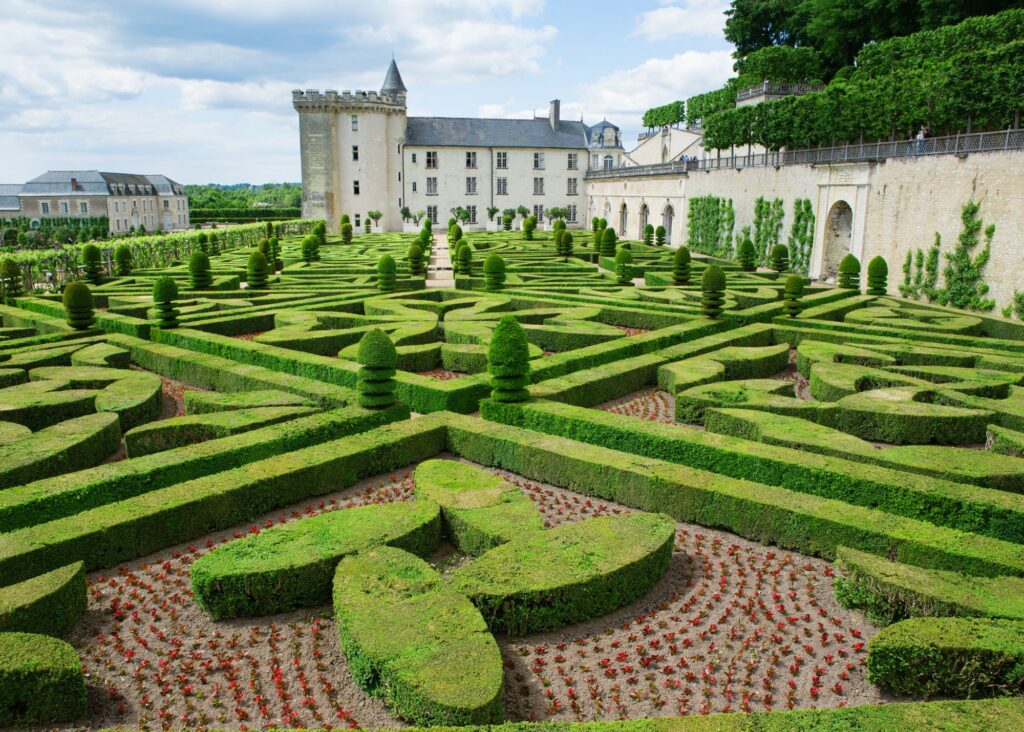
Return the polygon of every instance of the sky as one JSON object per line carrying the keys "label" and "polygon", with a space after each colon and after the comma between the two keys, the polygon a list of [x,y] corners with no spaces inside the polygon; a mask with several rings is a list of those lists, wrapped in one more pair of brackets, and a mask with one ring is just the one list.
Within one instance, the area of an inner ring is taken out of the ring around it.
{"label": "sky", "polygon": [[594,123],[606,117],[623,129],[627,149],[635,141],[644,109],[716,88],[732,75],[731,47],[722,36],[727,0],[634,0],[630,2],[555,0],[161,0],[0,0],[0,38],[5,39],[0,74],[0,183],[21,183],[49,169],[84,169],[165,175],[184,183],[284,182],[300,180],[297,115],[291,105],[291,89],[379,89],[393,53],[407,86],[409,116],[524,117],[546,113],[549,99],[562,99],[562,116]]}

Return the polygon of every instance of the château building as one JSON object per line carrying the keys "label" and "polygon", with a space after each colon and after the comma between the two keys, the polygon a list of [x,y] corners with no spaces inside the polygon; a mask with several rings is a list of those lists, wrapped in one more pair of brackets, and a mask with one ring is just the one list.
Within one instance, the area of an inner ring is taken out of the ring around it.
{"label": "ch\u00e2teau building", "polygon": [[[463,207],[469,212],[468,229],[496,225],[502,211],[523,206],[540,218],[551,207],[566,208],[569,227],[589,226],[584,178],[588,169],[611,170],[624,164],[624,152],[619,128],[606,120],[589,127],[582,121],[562,119],[559,99],[551,102],[547,116],[530,119],[502,119],[414,117],[407,116],[407,90],[395,61],[391,61],[381,91],[293,91],[293,106],[299,115],[304,218],[323,218],[335,230],[342,214],[348,213],[356,227],[360,226],[368,211],[380,210],[383,230],[399,230],[403,227],[402,209],[423,213],[435,223],[446,221],[454,208]],[[499,209],[493,220],[488,217],[488,209]]]}

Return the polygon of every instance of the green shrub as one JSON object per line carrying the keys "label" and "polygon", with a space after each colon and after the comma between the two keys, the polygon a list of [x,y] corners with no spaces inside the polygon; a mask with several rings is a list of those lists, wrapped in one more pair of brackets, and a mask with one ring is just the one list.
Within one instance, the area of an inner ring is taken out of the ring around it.
{"label": "green shrub", "polygon": [[532,216],[528,216],[524,221],[522,226],[523,238],[528,241],[532,241],[534,237],[534,233],[537,223],[536,217]]}
{"label": "green shrub", "polygon": [[248,258],[246,283],[249,289],[256,290],[264,289],[268,287],[268,280],[269,270],[266,257],[260,251],[253,251]]}
{"label": "green shrub", "polygon": [[486,291],[491,292],[499,291],[503,287],[505,279],[505,262],[498,254],[491,254],[484,260],[483,271]]}
{"label": "green shrub", "polygon": [[573,255],[573,235],[568,231],[563,231],[559,240],[557,247],[557,254],[567,261]]}
{"label": "green shrub", "polygon": [[757,267],[756,258],[756,251],[753,243],[749,236],[745,236],[738,247],[738,260],[741,266],[744,271],[755,271]]}
{"label": "green shrub", "polygon": [[867,281],[868,288],[865,294],[876,296],[885,296],[887,293],[887,281],[888,269],[887,264],[884,258],[880,256],[876,256],[868,262]]}
{"label": "green shrub", "polygon": [[520,402],[529,399],[527,387],[530,383],[529,346],[525,331],[513,316],[506,315],[502,317],[492,332],[488,352],[488,370],[491,375],[492,398],[500,402]]}
{"label": "green shrub", "polygon": [[420,244],[414,242],[409,246],[406,256],[409,266],[412,277],[420,277],[426,274],[424,255],[424,251]]}
{"label": "green shrub", "polygon": [[882,629],[869,643],[868,678],[871,682],[896,693],[927,698],[937,696],[968,698],[1009,694],[1018,695],[1024,692],[1024,622],[970,618],[911,618]]}
{"label": "green shrub", "polygon": [[207,234],[201,230],[196,236],[197,250],[204,252],[204,253],[208,251],[208,243],[209,239]]}
{"label": "green shrub", "polygon": [[457,242],[463,238],[463,229],[456,223],[451,223],[449,227],[447,238],[450,246]]}
{"label": "green shrub", "polygon": [[503,230],[508,231],[512,230],[513,217],[509,215],[502,215],[502,226]]}
{"label": "green shrub", "polygon": [[208,254],[215,255],[220,251],[218,234],[215,232],[211,232],[209,236],[208,247]]}
{"label": "green shrub", "polygon": [[705,316],[713,319],[718,317],[721,313],[725,297],[726,277],[724,270],[717,265],[710,265],[704,269],[701,286],[702,292],[702,311]]}
{"label": "green shrub", "polygon": [[396,290],[396,276],[397,266],[395,260],[389,255],[385,254],[378,259],[377,266],[377,286],[379,290],[388,292]]}
{"label": "green shrub", "polygon": [[673,272],[672,270],[673,282],[676,285],[685,285],[689,284],[691,273],[690,263],[691,261],[691,255],[688,247],[682,246],[677,249],[673,255]]}
{"label": "green shrub", "polygon": [[177,318],[180,312],[175,306],[175,301],[178,296],[178,290],[176,282],[172,278],[165,276],[161,276],[154,281],[153,290],[154,309],[156,313],[155,321],[158,327],[167,329],[178,327],[178,322]]}
{"label": "green shrub", "polygon": [[666,242],[666,238],[667,232],[665,227],[661,225],[655,228],[655,244],[658,246],[664,246]]}
{"label": "green shrub", "polygon": [[131,251],[129,247],[122,244],[115,249],[115,261],[117,268],[117,274],[121,276],[130,276],[133,264]]}
{"label": "green shrub", "polygon": [[0,634],[0,726],[41,725],[73,721],[85,714],[87,707],[87,694],[80,661],[74,648],[64,641],[45,635],[11,632]]}
{"label": "green shrub", "polygon": [[626,249],[620,249],[615,256],[615,261],[617,280],[618,285],[632,285],[632,254]]}
{"label": "green shrub", "polygon": [[268,257],[268,267],[269,265],[272,273],[280,270],[283,268],[283,262],[281,258],[281,249],[278,237],[274,236],[268,240],[269,242],[270,253]]}
{"label": "green shrub", "polygon": [[364,220],[364,234],[370,234],[372,230],[372,219],[368,217]]}
{"label": "green shrub", "polygon": [[256,249],[265,255],[268,261],[268,265],[272,261],[271,246],[268,238],[264,237],[257,242]]}
{"label": "green shrub", "polygon": [[317,237],[318,242],[318,246],[326,246],[326,223],[323,221],[319,221],[312,227],[312,234]]}
{"label": "green shrub", "polygon": [[463,239],[456,251],[455,270],[456,274],[468,275],[472,275],[472,249],[468,243]]}
{"label": "green shrub", "polygon": [[860,262],[852,253],[848,253],[841,261],[839,265],[838,286],[844,289],[859,290],[860,286]]}
{"label": "green shrub", "polygon": [[776,244],[771,248],[770,255],[770,263],[771,269],[778,273],[786,271],[789,267],[789,247],[783,244]]}
{"label": "green shrub", "polygon": [[81,255],[84,267],[84,277],[87,282],[94,285],[98,285],[102,283],[103,278],[102,265],[102,256],[98,247],[93,244],[86,244],[82,249]]}
{"label": "green shrub", "polygon": [[339,225],[343,226],[346,224],[350,224],[351,222],[350,216],[347,214],[343,214],[340,216]]}
{"label": "green shrub", "polygon": [[89,287],[83,281],[71,281],[65,288],[63,294],[63,302],[68,324],[76,330],[84,330],[90,328],[95,321],[93,296]]}
{"label": "green shrub", "polygon": [[189,262],[189,271],[190,285],[192,289],[205,289],[210,287],[212,283],[212,277],[210,271],[210,258],[205,252],[197,251],[191,255]]}
{"label": "green shrub", "polygon": [[14,298],[23,295],[23,274],[20,267],[13,258],[7,257],[0,262],[0,289],[6,301],[9,302]]}
{"label": "green shrub", "polygon": [[360,340],[357,359],[361,366],[357,375],[356,388],[359,393],[359,405],[365,408],[380,409],[390,407],[398,401],[394,393],[396,385],[394,378],[398,361],[398,356],[394,345],[390,338],[383,330],[373,329],[365,334]]}
{"label": "green shrub", "polygon": [[0,589],[0,632],[36,633],[58,637],[64,637],[87,608],[87,591],[83,562],[77,562]]}
{"label": "green shrub", "polygon": [[652,245],[654,240],[655,230],[653,225],[649,223],[645,225],[643,232],[643,242],[648,246]]}
{"label": "green shrub", "polygon": [[343,244],[348,245],[352,243],[353,239],[353,227],[351,223],[345,220],[340,227],[340,233]]}
{"label": "green shrub", "polygon": [[600,254],[602,257],[613,258],[616,252],[617,237],[614,229],[610,228],[605,228],[601,236],[600,247]]}
{"label": "green shrub", "polygon": [[804,293],[804,279],[799,275],[791,275],[786,279],[783,294],[785,311],[790,318],[795,318],[802,311],[803,306],[800,300]]}

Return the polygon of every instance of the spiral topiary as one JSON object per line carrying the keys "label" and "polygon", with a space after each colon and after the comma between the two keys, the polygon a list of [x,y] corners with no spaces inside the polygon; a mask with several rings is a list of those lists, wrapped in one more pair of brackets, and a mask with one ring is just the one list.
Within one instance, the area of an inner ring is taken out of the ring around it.
{"label": "spiral topiary", "polygon": [[523,238],[528,241],[532,241],[534,237],[534,233],[537,223],[536,217],[530,216],[524,220],[522,229],[523,233]]}
{"label": "spiral topiary", "polygon": [[571,233],[567,231],[564,231],[558,243],[557,248],[558,254],[566,260],[573,255],[573,237]]}
{"label": "spiral topiary", "polygon": [[208,235],[204,232],[200,231],[196,237],[197,247],[199,251],[208,252],[208,243],[209,239]]}
{"label": "spiral topiary", "polygon": [[509,215],[504,215],[502,218],[502,227],[504,231],[511,231],[512,229],[513,217]]}
{"label": "spiral topiary", "polygon": [[617,283],[624,286],[628,285],[632,285],[632,256],[629,250],[625,249],[620,249],[615,256],[615,263],[617,279]]}
{"label": "spiral topiary", "polygon": [[312,232],[318,239],[318,245],[322,246],[326,245],[326,224],[322,221],[318,221],[314,226]]}
{"label": "spiral topiary", "polygon": [[485,291],[494,292],[502,289],[506,277],[504,260],[498,254],[492,254],[486,258],[483,267],[485,285]]}
{"label": "spiral topiary", "polygon": [[378,259],[377,266],[377,285],[379,290],[390,292],[396,290],[396,261],[389,255],[385,254]]}
{"label": "spiral topiary", "polygon": [[749,236],[745,236],[741,242],[737,251],[737,257],[743,271],[753,272],[757,269],[756,252],[754,245]]}
{"label": "spiral topiary", "polygon": [[865,292],[869,295],[878,296],[885,296],[887,293],[887,282],[888,268],[885,259],[880,256],[877,256],[869,261],[867,272],[867,280],[868,288]]}
{"label": "spiral topiary", "polygon": [[115,250],[115,260],[118,276],[130,276],[133,264],[132,259],[132,254],[130,249],[127,245],[121,244]]}
{"label": "spiral topiary", "polygon": [[859,290],[860,286],[860,262],[852,253],[848,253],[840,262],[839,267],[838,284],[840,288],[846,289]]}
{"label": "spiral topiary", "polygon": [[306,263],[312,263],[318,259],[317,247],[318,241],[314,235],[308,235],[302,240],[301,247],[301,251],[303,259]]}
{"label": "spiral topiary", "polygon": [[789,250],[787,246],[783,244],[775,244],[770,251],[770,268],[779,274],[785,271],[789,268]]}
{"label": "spiral topiary", "polygon": [[614,258],[616,252],[617,236],[614,228],[604,228],[602,235],[600,253],[602,257]]}
{"label": "spiral topiary", "polygon": [[190,283],[192,289],[205,289],[210,287],[212,283],[212,277],[210,273],[210,258],[205,252],[197,251],[191,255],[188,266]]}
{"label": "spiral topiary", "polygon": [[90,289],[84,281],[72,281],[64,289],[63,298],[66,320],[71,327],[78,330],[84,330],[90,328],[95,321],[94,312],[94,300]]}
{"label": "spiral topiary", "polygon": [[283,262],[281,258],[281,250],[278,236],[274,236],[269,239],[270,250],[270,254],[268,257],[268,264],[271,268],[272,271],[280,271],[283,267]]}
{"label": "spiral topiary", "polygon": [[[175,306],[175,301],[178,297],[178,288],[176,282],[168,276],[161,276],[155,280],[153,287],[153,295],[156,325],[163,329],[170,329],[178,326],[177,316],[181,313]],[[196,252],[196,255],[206,256],[204,252]]]}
{"label": "spiral topiary", "polygon": [[468,276],[472,274],[472,248],[464,239],[459,245],[456,251],[455,273]]}
{"label": "spiral topiary", "polygon": [[372,229],[372,219],[366,218],[364,222],[364,233],[370,234]]}
{"label": "spiral topiary", "polygon": [[23,275],[20,266],[15,262],[13,258],[7,257],[0,262],[0,280],[2,280],[2,291],[5,299],[8,303],[14,298],[23,295]]}
{"label": "spiral topiary", "polygon": [[208,254],[215,255],[219,252],[219,238],[217,233],[211,232],[209,236],[208,245]]}
{"label": "spiral topiary", "polygon": [[343,244],[348,245],[352,243],[353,237],[353,228],[351,223],[345,220],[340,227],[340,233]]}
{"label": "spiral topiary", "polygon": [[492,397],[495,401],[508,403],[525,401],[530,398],[527,388],[530,383],[529,345],[525,331],[512,315],[506,315],[499,321],[491,335],[488,351],[488,370],[491,375]]}
{"label": "spiral topiary", "polygon": [[392,340],[383,330],[373,329],[365,334],[360,340],[356,358],[361,367],[357,373],[356,389],[358,393],[358,402],[361,407],[372,409],[383,409],[391,406],[398,401],[394,394],[396,383],[394,378],[398,362],[398,355]]}
{"label": "spiral topiary", "polygon": [[802,311],[803,305],[800,300],[804,293],[804,281],[802,277],[794,274],[789,276],[785,281],[784,290],[784,308],[788,316],[794,319]]}
{"label": "spiral topiary", "polygon": [[414,242],[408,248],[406,257],[409,264],[411,275],[417,277],[426,275],[425,263],[423,249],[419,244]]}
{"label": "spiral topiary", "polygon": [[689,248],[684,246],[677,249],[673,256],[673,282],[677,285],[685,285],[689,284],[691,273],[690,265],[691,259]]}
{"label": "spiral topiary", "polygon": [[643,242],[649,246],[653,244],[655,234],[655,230],[653,224],[648,224],[644,226],[643,235]]}
{"label": "spiral topiary", "polygon": [[704,315],[713,319],[721,315],[726,285],[726,274],[719,265],[709,265],[704,271],[701,284],[702,294],[702,310]]}
{"label": "spiral topiary", "polygon": [[86,244],[82,250],[82,256],[84,268],[84,277],[86,281],[94,285],[102,284],[102,266],[101,253],[98,247],[93,244]]}
{"label": "spiral topiary", "polygon": [[272,259],[271,246],[268,238],[264,237],[259,239],[256,247],[258,251],[262,252],[268,261],[268,266]]}
{"label": "spiral topiary", "polygon": [[665,226],[659,225],[655,230],[655,244],[658,246],[664,246],[666,242],[666,238],[667,232]]}
{"label": "spiral topiary", "polygon": [[346,214],[341,214],[339,221],[339,226],[342,226],[347,223],[351,223],[350,215]]}
{"label": "spiral topiary", "polygon": [[247,264],[247,287],[250,289],[265,289],[268,285],[268,278],[269,270],[268,263],[265,256],[260,251],[255,251],[250,254]]}

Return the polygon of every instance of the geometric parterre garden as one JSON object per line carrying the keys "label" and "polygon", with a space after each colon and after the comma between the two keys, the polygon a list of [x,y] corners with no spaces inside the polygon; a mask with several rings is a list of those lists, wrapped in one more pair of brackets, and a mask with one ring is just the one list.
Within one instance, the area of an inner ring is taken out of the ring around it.
{"label": "geometric parterre garden", "polygon": [[[704,730],[1020,728],[1024,722],[1024,497],[1024,325],[844,287],[813,286],[773,272],[636,242],[594,245],[589,231],[559,249],[551,232],[470,234],[466,250],[452,242],[456,288],[428,288],[413,242],[429,260],[432,240],[405,233],[321,238],[308,222],[290,222],[259,250],[199,251],[197,234],[184,235],[181,259],[165,269],[88,274],[92,284],[63,303],[59,291],[13,297],[0,314],[0,723],[136,728],[380,727],[623,720],[636,727]],[[503,362],[505,332],[525,334],[518,356]]]}

